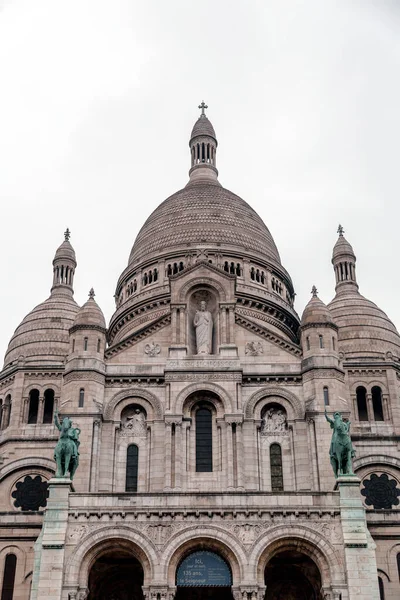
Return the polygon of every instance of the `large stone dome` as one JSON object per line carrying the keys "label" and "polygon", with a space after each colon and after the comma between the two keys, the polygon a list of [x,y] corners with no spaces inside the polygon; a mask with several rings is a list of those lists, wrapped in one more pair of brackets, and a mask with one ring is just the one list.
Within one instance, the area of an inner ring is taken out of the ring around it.
{"label": "large stone dome", "polygon": [[206,246],[240,249],[280,265],[280,257],[274,241],[268,229],[258,214],[240,197],[221,186],[217,180],[196,180],[189,182],[187,186],[165,200],[149,217],[138,234],[130,255],[129,264],[133,266],[148,258],[163,254],[169,250],[195,249],[201,246]]}

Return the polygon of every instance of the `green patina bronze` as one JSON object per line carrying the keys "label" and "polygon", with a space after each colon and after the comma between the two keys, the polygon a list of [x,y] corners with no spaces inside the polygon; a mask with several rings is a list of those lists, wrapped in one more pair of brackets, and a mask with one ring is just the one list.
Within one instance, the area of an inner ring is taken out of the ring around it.
{"label": "green patina bronze", "polygon": [[330,448],[330,460],[336,478],[345,475],[354,475],[352,465],[352,459],[355,455],[350,436],[350,421],[344,422],[341,413],[337,412],[334,413],[334,419],[330,418],[325,409],[325,416],[330,425],[333,430],[332,438]]}
{"label": "green patina bronze", "polygon": [[68,471],[72,481],[79,463],[79,444],[80,446],[79,436],[81,429],[72,427],[72,420],[68,417],[64,417],[61,423],[58,418],[58,413],[55,411],[54,418],[54,422],[60,433],[60,437],[54,452],[54,457],[57,467],[55,477],[60,478],[68,477]]}

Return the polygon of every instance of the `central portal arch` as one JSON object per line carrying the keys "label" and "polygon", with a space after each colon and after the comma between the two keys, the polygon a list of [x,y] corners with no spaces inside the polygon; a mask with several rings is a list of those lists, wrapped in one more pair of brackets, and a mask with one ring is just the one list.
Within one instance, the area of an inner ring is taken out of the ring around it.
{"label": "central portal arch", "polygon": [[274,555],[266,566],[265,573],[265,579],[266,589],[265,600],[322,600],[321,587],[321,576],[318,567],[312,559],[301,552],[294,549],[280,552]]}
{"label": "central portal arch", "polygon": [[183,559],[179,565],[176,574],[176,581],[177,591],[176,600],[233,600],[231,589],[232,583],[232,574],[229,564],[218,553],[206,549],[192,552]]}

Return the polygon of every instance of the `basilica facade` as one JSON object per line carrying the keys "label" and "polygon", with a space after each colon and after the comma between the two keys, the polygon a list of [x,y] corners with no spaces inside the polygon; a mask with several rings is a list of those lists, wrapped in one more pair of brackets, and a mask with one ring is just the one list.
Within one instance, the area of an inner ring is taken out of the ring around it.
{"label": "basilica facade", "polygon": [[[325,306],[314,289],[301,318],[295,313],[295,290],[269,230],[251,206],[219,183],[216,163],[218,140],[203,107],[190,135],[190,171],[187,185],[161,203],[145,222],[134,243],[127,265],[116,284],[114,313],[108,325],[91,289],[87,302],[81,308],[74,299],[73,290],[77,261],[68,230],[53,259],[51,296],[22,319],[9,344],[0,376],[0,600],[225,600],[394,600],[400,598],[400,335],[384,312],[360,293],[356,273],[356,257],[340,226],[331,259],[336,283],[334,299]],[[331,420],[338,411],[352,436],[354,473],[335,477],[330,460]],[[61,434],[73,431],[73,482],[62,465],[57,473],[53,452]]]}

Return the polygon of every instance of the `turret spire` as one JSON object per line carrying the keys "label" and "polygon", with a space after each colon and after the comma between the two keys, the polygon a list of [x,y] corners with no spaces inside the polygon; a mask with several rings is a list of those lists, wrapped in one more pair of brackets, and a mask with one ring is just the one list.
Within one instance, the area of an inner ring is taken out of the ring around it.
{"label": "turret spire", "polygon": [[189,144],[191,155],[191,168],[189,172],[191,182],[201,179],[217,180],[218,172],[216,168],[216,150],[218,145],[214,129],[204,111],[209,107],[203,100],[198,108],[202,111],[193,128]]}
{"label": "turret spire", "polygon": [[73,294],[73,282],[75,270],[77,265],[75,252],[70,242],[70,231],[68,227],[64,233],[64,240],[57,250],[53,262],[53,285],[51,291],[52,294],[57,293],[67,293],[71,295]]}
{"label": "turret spire", "polygon": [[350,291],[358,290],[355,267],[356,257],[352,247],[344,236],[344,228],[340,224],[337,231],[339,236],[333,250],[332,261],[334,268],[336,280],[336,293],[346,293]]}

